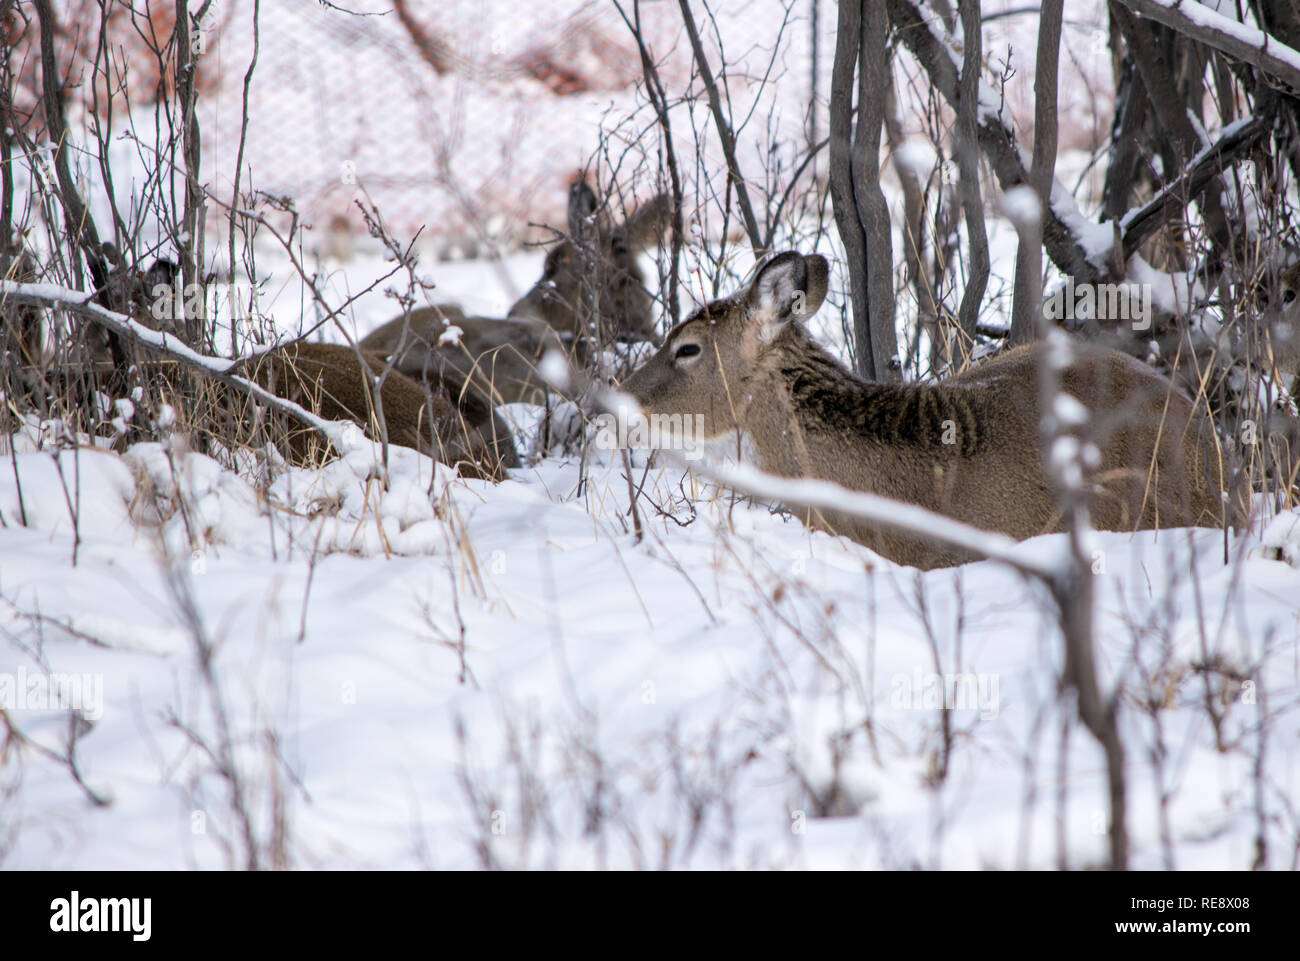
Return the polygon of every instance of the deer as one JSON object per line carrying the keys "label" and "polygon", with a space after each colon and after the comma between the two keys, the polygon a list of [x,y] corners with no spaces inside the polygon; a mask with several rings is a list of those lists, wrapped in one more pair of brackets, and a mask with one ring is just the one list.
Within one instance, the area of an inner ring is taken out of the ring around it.
{"label": "deer", "polygon": [[394,358],[397,370],[416,379],[444,378],[460,385],[472,384],[476,390],[497,404],[521,402],[542,403],[547,386],[538,373],[539,360],[550,350],[559,350],[564,356],[575,352],[574,340],[534,318],[511,318],[497,319],[467,316],[459,306],[447,304],[416,309],[407,317],[398,318],[382,326],[360,341],[361,348]]}
{"label": "deer", "polygon": [[[595,193],[584,179],[571,184],[568,206],[568,233],[547,253],[541,278],[509,310],[505,319],[468,316],[456,305],[437,305],[419,308],[387,322],[360,341],[362,348],[393,356],[397,370],[414,377],[436,375],[474,383],[497,403],[534,402],[545,396],[546,386],[536,369],[541,358],[552,348],[585,359],[591,345],[611,340],[659,342],[654,328],[653,305],[637,255],[657,240],[667,215],[667,197],[660,195],[633,210],[620,224],[601,217]],[[459,329],[459,336],[444,337],[450,325]]]}
{"label": "deer", "polygon": [[[390,440],[459,468],[462,475],[498,480],[520,463],[510,431],[489,400],[470,384],[448,384],[435,375],[422,384],[388,367],[382,354],[342,346],[296,341],[237,362],[229,371],[330,420],[351,420],[379,439],[379,409]],[[180,309],[179,267],[161,256],[146,270],[139,270],[107,242],[97,252],[105,282],[94,296],[97,302],[148,329],[166,333],[186,344],[185,315]],[[25,304],[0,303],[0,347],[6,355],[6,389],[28,402],[47,391],[41,310]],[[133,340],[86,323],[82,343],[90,360],[88,383],[96,389],[125,394],[127,370],[138,372],[147,352],[138,350]],[[295,424],[287,434],[289,458],[300,465],[315,460],[314,431]],[[18,243],[5,246],[12,276],[27,283],[39,278],[34,257]],[[213,402],[228,408],[236,398],[233,391],[223,389],[201,395],[205,410],[194,422],[211,424]],[[192,399],[194,391],[175,380],[175,366],[158,368],[158,388]],[[114,436],[114,446],[124,449],[130,438],[125,430]],[[373,402],[374,383],[383,374],[379,405]]]}
{"label": "deer", "polygon": [[[1043,458],[1038,373],[1045,347],[1032,344],[1008,350],[938,384],[873,383],[856,376],[813,338],[804,325],[827,297],[829,266],[824,257],[787,251],[763,262],[748,285],[730,297],[705,304],[668,333],[661,348],[620,386],[640,404],[644,415],[673,425],[692,415],[710,445],[732,445],[766,472],[789,478],[814,478],[921,506],[941,515],[1019,540],[1063,529],[1063,518]],[[1224,522],[1224,473],[1208,419],[1166,379],[1123,352],[1081,344],[1072,345],[1073,360],[1061,374],[1062,388],[1090,412],[1088,437],[1100,451],[1100,462],[1086,477],[1091,520],[1098,529],[1114,531],[1218,525]],[[846,535],[898,564],[927,569],[964,563],[976,558],[924,538],[892,532],[847,515],[791,508],[808,526]]]}
{"label": "deer", "polygon": [[[43,357],[43,324],[41,311],[32,305],[10,305],[5,298],[0,298],[0,350],[5,360],[3,387],[11,402],[17,400],[20,407],[34,402],[41,392]],[[20,242],[0,238],[0,263],[8,265],[0,275],[0,279],[22,283],[35,283],[41,278],[34,255]]]}
{"label": "deer", "polygon": [[[79,407],[99,408],[98,395],[126,397],[141,377],[150,355],[108,330],[89,323],[59,328],[47,318],[47,310],[34,304],[9,305],[0,300],[0,347],[5,353],[10,391],[43,410],[51,394],[59,393]],[[97,284],[92,300],[100,306],[127,315],[148,328],[184,338],[183,322],[177,321],[168,296],[165,310],[155,310],[154,289],[176,290],[180,267],[165,257],[157,257],[146,270],[107,241],[85,254]],[[0,243],[10,267],[2,279],[28,283],[54,279],[19,235],[6,244]],[[126,438],[119,434],[114,445],[120,447]]]}
{"label": "deer", "polygon": [[[462,476],[502,480],[506,469],[520,465],[509,429],[478,389],[462,383],[448,384],[435,375],[422,384],[394,369],[385,376],[378,406],[373,401],[373,382],[387,367],[381,354],[340,345],[296,341],[241,361],[235,371],[329,420],[352,420],[377,440],[381,436],[377,414],[381,407],[390,442],[417,450],[458,469]],[[183,322],[171,300],[178,294],[179,269],[171,261],[160,257],[145,273],[131,276],[119,297],[138,321],[148,327],[184,337]],[[290,459],[305,464],[313,459],[315,435],[308,429],[292,428],[288,436]]]}
{"label": "deer", "polygon": [[[374,439],[380,438],[378,412],[381,406],[389,442],[419,451],[460,470],[461,475],[498,481],[504,478],[506,469],[520,465],[509,429],[486,400],[472,389],[457,398],[441,383],[422,384],[394,369],[384,375],[377,405],[374,401],[374,380],[385,372],[386,362],[381,354],[340,345],[298,341],[245,359],[232,370],[285,399],[290,400],[328,420],[350,420],[362,427]],[[294,425],[288,436],[291,459],[298,464],[311,461],[315,436],[311,429]]]}
{"label": "deer", "polygon": [[1260,316],[1266,323],[1262,333],[1270,365],[1289,382],[1287,386],[1294,390],[1293,383],[1300,375],[1300,261],[1282,270],[1278,276],[1277,294],[1274,300],[1265,297]]}
{"label": "deer", "polygon": [[585,180],[578,179],[571,185],[567,213],[569,233],[547,253],[542,276],[509,311],[508,318],[536,317],[555,330],[602,343],[607,340],[659,342],[653,324],[653,301],[636,257],[659,238],[668,214],[668,199],[663,193],[633,210],[623,222],[615,224],[600,215],[597,197]]}

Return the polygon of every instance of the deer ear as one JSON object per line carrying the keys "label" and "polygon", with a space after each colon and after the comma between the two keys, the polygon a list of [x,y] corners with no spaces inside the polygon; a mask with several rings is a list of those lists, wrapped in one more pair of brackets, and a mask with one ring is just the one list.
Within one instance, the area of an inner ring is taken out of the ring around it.
{"label": "deer ear", "polygon": [[667,194],[659,194],[629,213],[621,229],[630,247],[637,248],[646,248],[658,243],[666,236],[670,228],[671,214],[671,203]]}
{"label": "deer ear", "polygon": [[595,225],[593,218],[597,212],[599,204],[596,195],[585,179],[578,179],[573,182],[570,188],[567,213],[569,233],[575,240],[593,232]]}
{"label": "deer ear", "polygon": [[765,343],[770,343],[787,323],[806,315],[808,270],[803,256],[793,251],[777,255],[762,266],[751,285],[749,310],[751,321],[759,324],[759,339]]}
{"label": "deer ear", "polygon": [[803,257],[807,273],[804,309],[801,315],[802,320],[812,316],[820,309],[827,295],[829,280],[829,264],[825,257],[815,254]]}

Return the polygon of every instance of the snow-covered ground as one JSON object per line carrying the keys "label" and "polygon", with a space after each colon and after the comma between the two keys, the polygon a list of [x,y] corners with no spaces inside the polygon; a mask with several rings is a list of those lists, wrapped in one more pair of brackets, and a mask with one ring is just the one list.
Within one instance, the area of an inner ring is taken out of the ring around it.
{"label": "snow-covered ground", "polygon": [[[925,575],[891,565],[860,547],[694,484],[670,468],[647,475],[643,541],[631,534],[622,467],[549,458],[497,485],[451,478],[415,453],[395,448],[385,493],[363,448],[318,472],[292,471],[260,492],[206,458],[147,443],[120,456],[95,450],[16,453],[0,479],[0,694],[9,680],[0,800],[0,853],[5,867],[222,867],[257,862],[302,867],[473,866],[1054,867],[1062,837],[1069,866],[1105,863],[1106,777],[1101,751],[1079,725],[1057,691],[1062,645],[1042,590],[990,562]],[[1300,574],[1254,541],[1233,544],[1225,567],[1221,533],[1100,535],[1099,630],[1105,685],[1121,685],[1135,867],[1249,868],[1261,831],[1271,868],[1293,866],[1300,787],[1296,665],[1300,660]],[[69,712],[38,703],[34,679],[59,674],[85,677],[74,768],[68,762]],[[962,675],[950,713],[940,709],[940,675]],[[1026,552],[1062,551],[1059,536],[1027,542]]]}

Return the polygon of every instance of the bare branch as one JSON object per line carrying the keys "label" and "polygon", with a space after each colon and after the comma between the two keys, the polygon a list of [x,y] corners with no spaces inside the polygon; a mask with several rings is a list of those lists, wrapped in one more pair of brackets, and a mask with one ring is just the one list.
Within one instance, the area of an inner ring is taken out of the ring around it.
{"label": "bare branch", "polygon": [[679,275],[684,228],[682,210],[683,194],[675,147],[673,143],[668,100],[656,65],[645,43],[641,26],[640,0],[633,0],[633,22],[629,20],[620,3],[616,0],[615,7],[637,43],[646,91],[663,133],[663,146],[665,162],[669,176],[671,195],[671,246],[667,292],[667,303],[670,328],[680,321]]}
{"label": "bare branch", "polygon": [[854,318],[859,345],[870,340],[874,368],[871,372],[873,380],[897,379],[897,342],[894,323],[895,315],[892,238],[889,210],[879,180],[879,150],[886,100],[882,93],[888,86],[887,14],[884,0],[863,0],[861,17],[861,34],[858,58],[858,118],[851,154],[855,207],[863,228],[866,251],[867,312]]}
{"label": "bare branch", "polygon": [[176,361],[185,367],[228,386],[239,392],[288,415],[314,430],[339,450],[344,450],[342,424],[324,420],[291,401],[281,398],[248,379],[231,373],[241,360],[227,360],[197,353],[172,335],[147,328],[127,316],[110,310],[88,299],[89,295],[52,284],[28,284],[0,281],[0,299],[17,304],[63,309],[89,320],[141,347]]}
{"label": "bare branch", "polygon": [[[1191,162],[1202,144],[1173,74],[1150,25],[1133,16],[1128,10],[1116,7],[1113,12],[1115,21],[1124,37],[1148,95],[1150,108],[1154,114],[1163,135],[1166,167],[1178,169]],[[1207,232],[1216,251],[1223,251],[1230,244],[1230,230],[1218,191],[1209,191],[1202,199]]]}
{"label": "bare branch", "polygon": [[[865,318],[868,313],[866,233],[857,212],[852,164],[853,80],[859,53],[861,8],[859,0],[840,0],[835,52],[833,61],[829,110],[830,142],[829,172],[834,218],[845,252],[850,284],[849,294],[853,318]],[[869,337],[857,337],[855,345],[858,372],[874,378],[876,363]]]}
{"label": "bare branch", "polygon": [[749,196],[747,186],[737,164],[734,135],[723,111],[716,81],[708,62],[688,0],[679,0],[679,4],[690,41],[696,64],[707,92],[710,108],[721,143],[729,174],[736,189],[736,195],[747,234],[757,259],[763,255],[761,235]]}
{"label": "bare branch", "polygon": [[1247,156],[1272,129],[1272,121],[1258,116],[1229,125],[1214,144],[1200,151],[1177,178],[1166,184],[1146,203],[1127,212],[1120,220],[1124,261],[1128,260],[1148,238],[1185,209],[1187,199],[1200,195],[1219,174]]}
{"label": "bare branch", "polygon": [[959,308],[960,354],[954,353],[953,357],[968,357],[977,332],[979,315],[990,272],[990,260],[979,176],[978,149],[979,129],[977,113],[982,55],[982,35],[978,0],[959,0],[959,13],[963,29],[964,41],[956,149],[959,171],[959,187],[966,222],[970,257],[967,282]]}
{"label": "bare branch", "polygon": [[[914,0],[888,0],[889,15],[899,37],[920,63],[936,88],[951,106],[960,113],[957,55],[941,21],[924,15]],[[1063,187],[1053,185],[1051,206],[1044,211],[1043,245],[1054,264],[1080,282],[1096,282],[1103,276],[1105,264],[1091,262],[1079,231],[1087,223]],[[978,110],[980,143],[1003,190],[1031,182],[1024,155],[1011,123],[1001,116],[991,91],[981,84],[981,100]]]}
{"label": "bare branch", "polygon": [[[39,19],[43,93],[46,122],[54,149],[53,163],[58,184],[58,193],[70,231],[84,249],[92,253],[92,267],[96,264],[99,245],[98,234],[73,181],[67,161],[68,134],[64,118],[64,103],[61,79],[59,75],[54,49],[56,26],[51,0],[34,0]],[[106,278],[95,276],[95,283],[102,284]]]}
{"label": "bare branch", "polygon": [[[1041,211],[1047,211],[1051,206],[1058,137],[1058,121],[1057,98],[1060,40],[1063,16],[1063,0],[1045,0],[1040,21],[1036,59],[1034,140],[1032,164],[1028,182],[1038,197]],[[1010,339],[1013,344],[1026,342],[1037,336],[1038,324],[1034,316],[1042,314],[1041,302],[1042,248],[1040,231],[1036,230],[1030,235],[1022,232],[1016,260],[1013,309]]]}

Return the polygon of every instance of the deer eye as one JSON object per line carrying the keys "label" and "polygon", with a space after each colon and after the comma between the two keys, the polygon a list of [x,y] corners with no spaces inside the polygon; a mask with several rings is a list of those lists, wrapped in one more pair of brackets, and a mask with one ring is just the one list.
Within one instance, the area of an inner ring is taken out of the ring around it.
{"label": "deer eye", "polygon": [[677,348],[675,355],[675,359],[683,359],[695,356],[701,353],[701,349],[700,345],[693,343],[686,343]]}
{"label": "deer eye", "polygon": [[1283,293],[1283,303],[1288,304],[1295,300],[1296,296],[1296,292],[1292,289],[1287,288]]}

